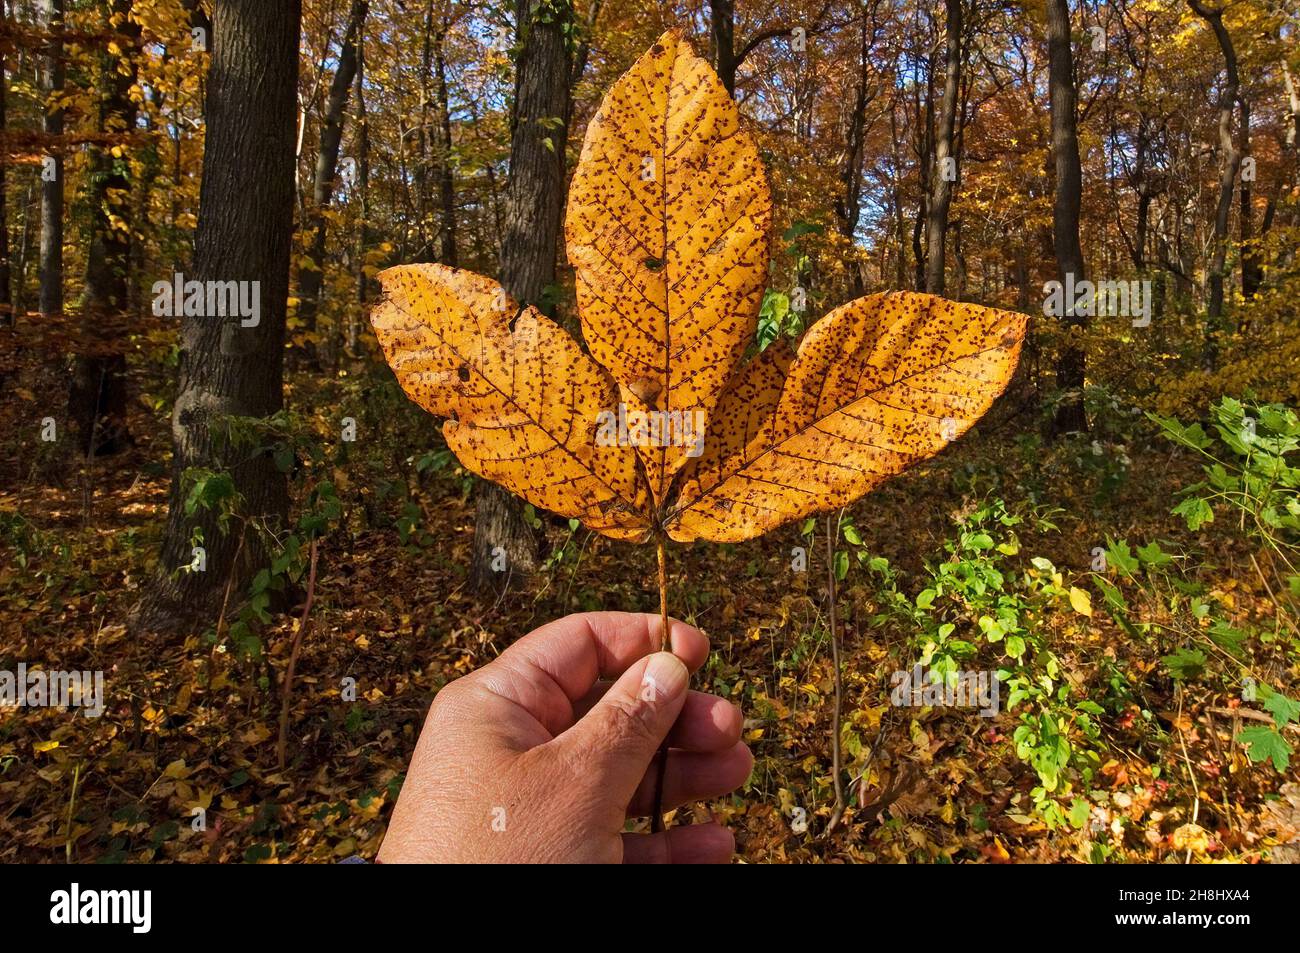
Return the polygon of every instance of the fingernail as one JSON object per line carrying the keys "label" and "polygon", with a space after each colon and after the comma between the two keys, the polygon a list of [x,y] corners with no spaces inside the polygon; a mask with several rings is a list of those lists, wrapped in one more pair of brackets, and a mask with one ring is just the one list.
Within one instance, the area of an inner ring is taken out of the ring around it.
{"label": "fingernail", "polygon": [[670,699],[680,694],[685,690],[689,680],[689,673],[684,663],[672,653],[660,652],[650,655],[642,680],[642,699],[651,702]]}

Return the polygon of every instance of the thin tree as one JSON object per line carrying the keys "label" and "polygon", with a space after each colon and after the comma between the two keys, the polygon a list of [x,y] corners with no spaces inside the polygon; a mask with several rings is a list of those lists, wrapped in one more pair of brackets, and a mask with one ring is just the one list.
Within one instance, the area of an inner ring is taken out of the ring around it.
{"label": "thin tree", "polygon": [[952,202],[952,190],[957,178],[957,158],[954,147],[954,136],[957,123],[957,101],[961,86],[961,63],[962,17],[961,0],[945,0],[944,37],[945,42],[943,95],[939,102],[939,125],[934,138],[934,160],[930,173],[930,206],[926,229],[925,290],[932,294],[942,295],[944,291],[944,247],[948,234],[948,210]]}
{"label": "thin tree", "polygon": [[439,241],[439,260],[443,263],[455,267],[458,263],[452,124],[447,76],[446,53],[446,40],[451,21],[450,16],[444,16],[433,42],[433,62],[436,100],[439,126],[438,131],[439,202],[440,206]]}
{"label": "thin tree", "polygon": [[[79,452],[87,457],[115,452],[131,441],[126,422],[126,356],[120,344],[129,302],[128,272],[131,249],[130,207],[126,198],[130,185],[125,157],[114,156],[112,145],[102,144],[93,153],[88,193],[89,230],[84,287],[80,302],[83,349],[73,362],[68,404],[70,423],[76,431]],[[141,30],[131,18],[133,0],[112,0],[108,5],[109,29],[131,45],[125,56],[126,70],[119,68],[118,57],[105,52],[100,63],[98,126],[101,132],[124,141],[132,132],[137,115],[130,91],[136,82],[135,49]]]}
{"label": "thin tree", "polygon": [[[1085,265],[1080,239],[1082,176],[1077,129],[1077,95],[1074,73],[1068,0],[1046,0],[1049,54],[1049,95],[1055,178],[1055,193],[1053,209],[1053,246],[1057,267],[1057,277],[1067,289],[1085,280]],[[1083,392],[1085,380],[1085,355],[1072,333],[1057,359],[1056,382],[1061,395],[1053,419],[1053,434],[1087,431]],[[1064,321],[1068,329],[1079,329],[1087,326],[1087,315],[1077,313],[1073,302],[1067,294]]]}
{"label": "thin tree", "polygon": [[358,203],[358,221],[353,264],[357,307],[350,311],[347,326],[346,350],[349,357],[356,357],[360,322],[367,300],[366,254],[370,213],[370,134],[365,91],[365,50],[363,37],[359,36],[357,43],[357,66],[354,81],[355,134],[354,138],[357,168],[357,181],[353,193]]}
{"label": "thin tree", "polygon": [[[843,192],[835,200],[835,212],[840,233],[851,246],[854,242],[861,215],[861,198],[865,159],[865,142],[869,126],[867,115],[868,106],[879,96],[879,89],[871,83],[874,72],[871,53],[879,30],[878,12],[881,0],[870,0],[869,5],[862,10],[859,36],[857,74],[845,139],[845,148],[838,172]],[[850,276],[850,293],[853,298],[862,296],[865,288],[861,266],[855,263]]]}
{"label": "thin tree", "polygon": [[43,11],[48,35],[42,71],[42,87],[46,97],[43,127],[50,151],[43,159],[42,169],[39,309],[43,317],[62,315],[63,307],[63,236],[64,162],[61,145],[58,141],[64,134],[64,111],[59,100],[64,90],[65,72],[63,45],[65,0],[44,0]]}
{"label": "thin tree", "polygon": [[[353,0],[341,46],[337,67],[331,83],[321,129],[314,171],[312,205],[308,215],[308,248],[299,272],[298,317],[309,334],[315,332],[320,308],[320,297],[323,288],[327,231],[326,213],[334,193],[347,104],[357,70],[358,59],[357,50],[369,8],[369,0]],[[315,361],[319,350],[310,343],[307,349],[311,361]]]}
{"label": "thin tree", "polygon": [[[8,198],[6,174],[7,163],[0,161],[0,325],[11,325],[15,322],[14,303],[11,288],[10,242],[9,241],[7,208]],[[4,135],[7,129],[7,92],[9,81],[3,50],[0,50],[0,136]],[[0,16],[8,20],[9,14],[7,3],[1,3],[0,8]]]}
{"label": "thin tree", "polygon": [[1222,325],[1228,229],[1234,189],[1241,162],[1241,154],[1237,147],[1232,133],[1233,118],[1240,85],[1236,52],[1231,37],[1223,23],[1223,9],[1209,6],[1200,0],[1188,0],[1189,7],[1209,25],[1215,36],[1224,61],[1224,80],[1218,98],[1218,133],[1222,165],[1213,231],[1213,246],[1207,274],[1208,296],[1204,363],[1211,368],[1217,360],[1216,335]]}

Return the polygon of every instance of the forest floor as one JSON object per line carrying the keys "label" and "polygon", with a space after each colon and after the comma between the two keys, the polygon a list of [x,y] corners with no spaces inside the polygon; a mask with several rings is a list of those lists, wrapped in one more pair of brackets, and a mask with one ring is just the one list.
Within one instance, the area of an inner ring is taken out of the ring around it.
{"label": "forest floor", "polygon": [[[437,688],[491,659],[522,633],[563,613],[596,609],[657,610],[653,551],[550,525],[556,559],[527,587],[479,600],[465,583],[474,518],[472,491],[453,465],[414,487],[419,529],[403,538],[380,506],[351,505],[342,526],[322,539],[315,601],[293,691],[287,767],[277,768],[278,691],[298,613],[279,615],[261,631],[267,662],[250,662],[199,632],[141,638],[127,624],[157,550],[167,499],[166,422],[161,413],[133,405],[131,450],[70,469],[42,456],[32,436],[45,397],[33,370],[0,403],[0,431],[9,435],[0,505],[7,529],[0,551],[0,666],[105,671],[108,703],[102,718],[52,708],[0,710],[0,861],[80,862],[169,861],[326,862],[376,852],[427,707]],[[896,707],[890,704],[889,675],[916,659],[906,635],[880,618],[879,592],[859,564],[846,574],[837,597],[843,653],[847,814],[836,832],[825,834],[834,799],[830,781],[833,675],[827,633],[826,521],[808,538],[797,524],[745,545],[694,544],[670,550],[670,610],[709,633],[715,652],[694,685],[739,703],[757,765],[746,787],[729,797],[680,809],[676,823],[715,817],[733,829],[743,862],[1144,862],[1300,860],[1300,792],[1294,763],[1286,773],[1248,760],[1224,711],[1240,704],[1221,683],[1185,685],[1162,673],[1160,641],[1135,642],[1102,614],[1056,613],[1048,636],[1071,682],[1098,696],[1118,670],[1139,689],[1136,702],[1112,704],[1098,720],[1100,758],[1078,823],[1048,825],[1032,808],[1036,772],[1015,753],[1015,712],[985,718],[970,709]],[[1176,488],[1195,476],[1195,466],[1158,441],[1128,443],[1122,477],[1090,468],[1088,444],[1047,449],[1012,437],[1026,423],[996,409],[989,422],[933,461],[899,477],[849,510],[865,551],[888,558],[907,581],[943,559],[955,519],[989,496],[1052,509],[1059,532],[1021,532],[1023,554],[1045,557],[1071,576],[1088,573],[1092,548],[1109,538],[1176,539],[1180,523],[1168,514]],[[1193,541],[1213,576],[1209,585],[1240,619],[1268,620],[1275,608],[1228,538],[1202,534]],[[369,474],[356,459],[350,471],[333,474],[346,501],[366,497]],[[793,548],[807,548],[807,572],[792,570]]]}

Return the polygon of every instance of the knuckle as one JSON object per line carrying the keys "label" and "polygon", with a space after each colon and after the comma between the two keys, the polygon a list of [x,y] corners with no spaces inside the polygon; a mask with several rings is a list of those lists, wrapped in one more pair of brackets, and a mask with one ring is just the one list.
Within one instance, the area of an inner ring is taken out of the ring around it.
{"label": "knuckle", "polygon": [[438,690],[430,707],[429,717],[438,719],[453,717],[465,707],[468,696],[472,690],[472,686],[467,683],[470,675],[451,681]]}
{"label": "knuckle", "polygon": [[657,738],[649,717],[650,712],[646,706],[638,700],[623,697],[611,698],[607,696],[602,708],[602,719],[601,728],[605,734],[632,742],[656,742]]}

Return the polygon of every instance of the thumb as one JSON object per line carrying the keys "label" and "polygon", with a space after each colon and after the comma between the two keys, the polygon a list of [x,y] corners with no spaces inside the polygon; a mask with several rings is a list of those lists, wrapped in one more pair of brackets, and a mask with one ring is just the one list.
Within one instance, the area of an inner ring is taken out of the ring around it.
{"label": "thumb", "polygon": [[584,783],[591,785],[616,806],[620,814],[631,800],[647,769],[682,709],[687,695],[689,672],[682,660],[668,652],[657,652],[632,665],[599,700],[583,718],[557,739],[562,750],[585,769]]}

